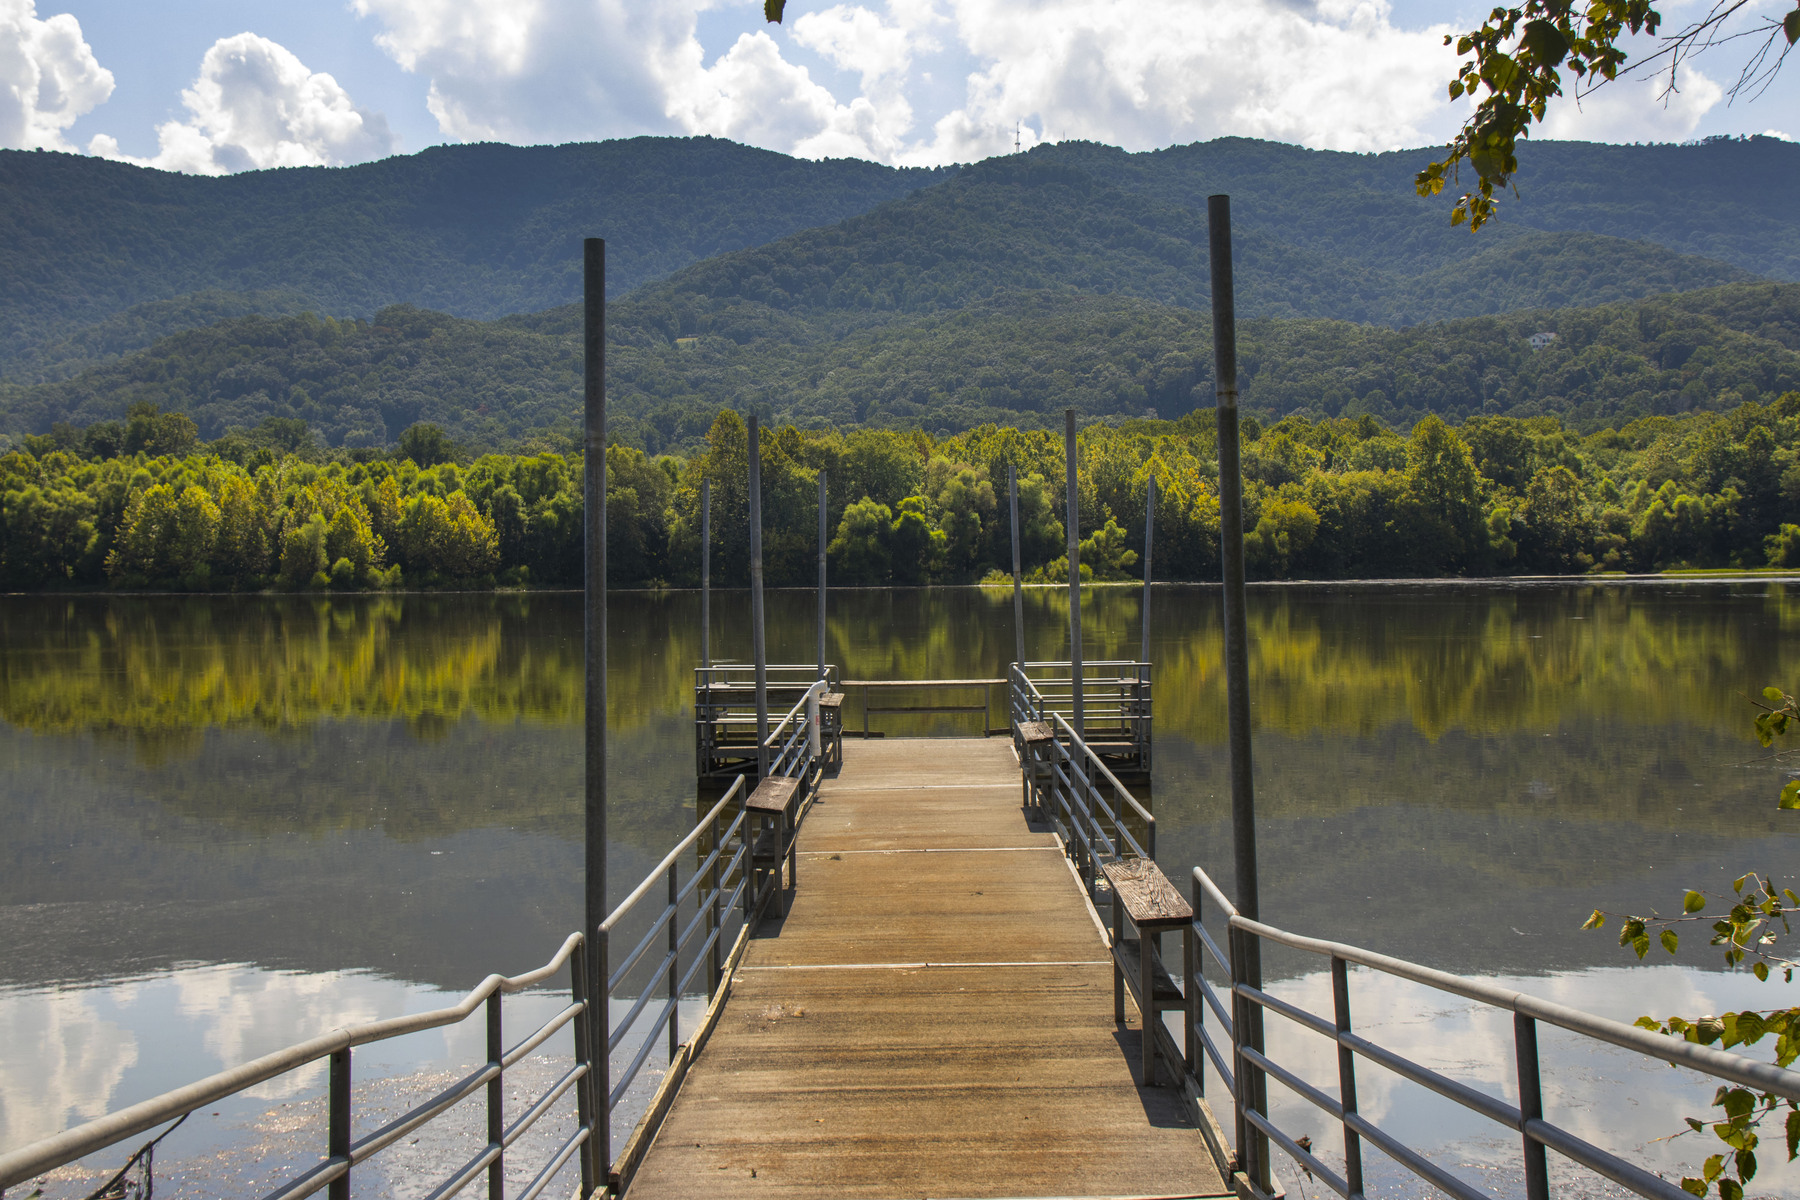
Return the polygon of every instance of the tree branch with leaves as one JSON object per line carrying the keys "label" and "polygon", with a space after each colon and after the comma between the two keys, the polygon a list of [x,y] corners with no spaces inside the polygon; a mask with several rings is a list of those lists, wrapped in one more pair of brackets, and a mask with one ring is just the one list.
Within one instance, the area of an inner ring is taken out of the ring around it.
{"label": "tree branch with leaves", "polygon": [[[1475,98],[1475,106],[1440,161],[1431,163],[1414,177],[1419,196],[1438,196],[1450,182],[1460,184],[1465,166],[1475,174],[1474,186],[1457,197],[1450,220],[1477,230],[1496,214],[1495,189],[1509,187],[1518,170],[1517,145],[1564,95],[1565,72],[1574,102],[1621,76],[1666,76],[1662,99],[1677,93],[1680,69],[1695,55],[1736,42],[1752,46],[1729,95],[1758,95],[1776,76],[1800,36],[1800,3],[1778,20],[1759,11],[1756,0],[1717,0],[1699,19],[1673,33],[1662,34],[1662,17],[1651,0],[1531,0],[1519,7],[1496,7],[1480,27],[1459,37],[1445,36],[1463,61],[1448,88],[1449,99]],[[1622,41],[1637,34],[1658,38],[1655,51],[1632,63]]]}
{"label": "tree branch with leaves", "polygon": [[[1733,880],[1731,895],[1713,896],[1695,889],[1684,893],[1680,915],[1610,914],[1597,908],[1582,928],[1600,930],[1616,919],[1620,922],[1619,945],[1631,948],[1641,961],[1650,951],[1653,940],[1672,956],[1678,951],[1682,928],[1707,925],[1710,945],[1722,948],[1725,966],[1736,969],[1746,964],[1760,982],[1778,973],[1790,984],[1799,964],[1778,949],[1781,939],[1791,934],[1790,916],[1800,909],[1800,894],[1764,874],[1749,872]],[[1720,1086],[1711,1103],[1722,1114],[1709,1120],[1687,1117],[1688,1133],[1712,1132],[1727,1149],[1706,1158],[1698,1175],[1682,1179],[1682,1188],[1702,1198],[1715,1189],[1720,1200],[1743,1200],[1743,1189],[1757,1174],[1756,1152],[1764,1124],[1780,1116],[1788,1162],[1800,1156],[1800,1105],[1774,1094]],[[1731,1049],[1773,1039],[1775,1064],[1788,1069],[1800,1055],[1800,1006],[1690,1017],[1639,1017],[1637,1026],[1699,1044]],[[1758,739],[1766,749],[1800,719],[1800,701],[1775,687],[1765,688],[1755,723]],[[1782,810],[1800,809],[1800,779],[1785,784],[1777,803]]]}

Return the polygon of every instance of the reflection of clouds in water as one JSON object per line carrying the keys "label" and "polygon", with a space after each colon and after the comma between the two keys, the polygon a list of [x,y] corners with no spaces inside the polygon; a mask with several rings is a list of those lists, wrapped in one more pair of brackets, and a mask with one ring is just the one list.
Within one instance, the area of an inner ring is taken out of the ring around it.
{"label": "reflection of clouds in water", "polygon": [[[242,1063],[346,1025],[359,1024],[407,1013],[410,988],[362,972],[327,972],[312,974],[265,971],[243,966],[215,966],[179,971],[169,979],[177,994],[177,1012],[201,1026],[203,1045],[222,1068]],[[245,1095],[260,1099],[283,1099],[323,1084],[326,1062],[320,1060],[251,1088]]]}
{"label": "reflection of clouds in water", "polygon": [[[1539,1023],[1539,1048],[1547,1119],[1591,1143],[1655,1171],[1674,1177],[1717,1149],[1709,1136],[1659,1141],[1683,1129],[1686,1115],[1706,1116],[1717,1081]],[[1354,967],[1350,977],[1352,1028],[1385,1048],[1513,1104],[1518,1102],[1512,1013]],[[1629,1022],[1640,1015],[1696,1015],[1795,1003],[1794,989],[1760,984],[1747,975],[1723,975],[1664,965],[1523,977],[1490,977],[1488,983]],[[1517,1135],[1360,1058],[1356,1061],[1358,1108],[1366,1118],[1445,1165],[1515,1166],[1519,1156]],[[1266,1040],[1271,1057],[1330,1095],[1337,1096],[1338,1062],[1332,1043],[1272,1013],[1266,1019]],[[1294,1134],[1309,1134],[1329,1164],[1342,1169],[1341,1127],[1273,1079],[1268,1090],[1278,1125]],[[1327,1018],[1333,1013],[1330,974],[1320,972],[1271,984],[1271,993]],[[1800,1195],[1800,1173],[1769,1157],[1757,1179],[1759,1194]],[[1768,1059],[1770,1048],[1749,1047],[1749,1056]]]}
{"label": "reflection of clouds in water", "polygon": [[[0,994],[0,1114],[0,1150],[15,1147],[61,1131],[71,1119],[88,1120],[104,1115],[120,1079],[139,1059],[135,1034],[100,1015],[89,991]],[[114,990],[123,994],[136,987],[125,983]]]}
{"label": "reflection of clouds in water", "polygon": [[[308,973],[268,971],[245,965],[205,965],[100,988],[0,993],[0,1148],[15,1147],[340,1027],[450,1006],[462,997],[360,971]],[[478,1011],[471,1020],[361,1048],[357,1053],[359,1079],[435,1066],[471,1063],[485,1057],[485,1028]],[[243,1096],[269,1102],[292,1099],[324,1086],[326,1063],[323,1059],[250,1088]],[[508,1034],[535,1026],[567,1001],[554,995],[529,993],[506,1002]]]}

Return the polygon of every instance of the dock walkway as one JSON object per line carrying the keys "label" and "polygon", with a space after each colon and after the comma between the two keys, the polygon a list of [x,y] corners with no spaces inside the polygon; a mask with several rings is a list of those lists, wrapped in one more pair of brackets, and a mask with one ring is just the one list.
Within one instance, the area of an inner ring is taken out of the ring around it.
{"label": "dock walkway", "polygon": [[1100,925],[1053,834],[1026,820],[1011,743],[999,739],[862,741],[847,744],[841,774],[825,782],[799,837],[799,885],[786,918],[767,917],[749,946],[723,1011],[630,1187],[631,1200],[734,1196],[1220,1196],[1229,1194],[1173,1089],[1136,1086],[1139,1029],[1135,1012],[1124,1030],[1113,1023],[1113,973]]}

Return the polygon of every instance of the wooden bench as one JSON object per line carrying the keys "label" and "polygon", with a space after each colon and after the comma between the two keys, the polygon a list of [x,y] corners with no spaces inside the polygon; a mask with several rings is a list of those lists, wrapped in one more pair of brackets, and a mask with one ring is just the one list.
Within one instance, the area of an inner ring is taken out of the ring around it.
{"label": "wooden bench", "polygon": [[797,826],[798,802],[801,796],[800,780],[786,777],[771,777],[761,781],[745,800],[745,809],[758,823],[752,842],[752,866],[772,871],[778,915],[786,915],[786,906],[782,882],[783,859],[786,863],[789,886],[797,887]]}
{"label": "wooden bench", "polygon": [[[1155,1085],[1158,1048],[1162,1040],[1156,1034],[1161,1012],[1186,1009],[1183,993],[1162,963],[1159,944],[1161,934],[1190,925],[1194,910],[1151,859],[1127,859],[1103,864],[1102,869],[1112,889],[1112,946],[1115,969],[1115,1022],[1124,1024],[1124,991],[1129,988],[1140,1013],[1142,1029],[1141,1080],[1145,1087]],[[1138,931],[1137,940],[1124,937],[1127,920]],[[1183,1066],[1170,1061],[1172,1077],[1180,1080]]]}
{"label": "wooden bench", "polygon": [[843,736],[842,707],[846,697],[844,693],[833,693],[827,692],[819,698],[822,754],[826,768],[833,770],[841,769],[843,760]]}
{"label": "wooden bench", "polygon": [[1023,777],[1025,808],[1042,808],[1042,789],[1048,778],[1052,752],[1055,742],[1055,734],[1051,724],[1039,721],[1014,722],[1014,733],[1019,752]]}

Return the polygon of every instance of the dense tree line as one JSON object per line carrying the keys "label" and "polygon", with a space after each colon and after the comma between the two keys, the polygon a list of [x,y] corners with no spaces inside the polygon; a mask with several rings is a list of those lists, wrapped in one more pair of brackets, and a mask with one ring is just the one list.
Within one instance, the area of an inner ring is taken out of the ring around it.
{"label": "dense tree line", "polygon": [[[699,446],[718,411],[753,397],[766,422],[815,429],[927,427],[939,436],[989,423],[1027,428],[1055,426],[1068,406],[1087,419],[1173,418],[1211,403],[1210,321],[1202,311],[1138,300],[1041,292],[1008,292],[954,311],[911,316],[840,335],[766,307],[734,309],[728,325],[688,324],[637,301],[617,305],[610,318],[608,374],[613,433],[651,455]],[[1472,415],[1556,416],[1584,432],[1642,417],[1723,408],[1800,388],[1800,285],[1757,282],[1586,308],[1522,312],[1399,329],[1321,320],[1257,319],[1240,328],[1242,402],[1265,420],[1369,415],[1403,428],[1434,412],[1454,424]],[[565,451],[577,445],[581,361],[577,311],[483,323],[397,306],[363,323],[310,316],[237,318],[165,339],[150,349],[68,381],[27,387],[0,385],[0,428],[15,436],[108,422],[141,403],[188,414],[209,440],[274,419],[305,424],[331,448],[379,448],[416,422],[436,423],[467,447],[500,451]],[[1536,350],[1528,339],[1539,332],[1555,338]]]}
{"label": "dense tree line", "polygon": [[[0,583],[11,589],[98,587],[228,590],[580,584],[582,531],[581,458],[557,453],[469,456],[435,426],[409,428],[396,453],[327,451],[281,423],[201,444],[191,419],[144,406],[123,421],[35,436],[0,460]],[[1431,415],[1401,434],[1371,416],[1245,422],[1246,546],[1252,573],[1262,579],[1560,574],[1694,567],[1800,567],[1800,391],[1722,412],[1646,418],[1582,437],[1553,418],[1471,417],[1456,428]],[[976,582],[997,577],[1010,562],[1007,478],[1018,478],[1024,566],[1033,582],[1066,579],[1063,444],[1052,432],[988,425],[943,440],[923,431],[770,429],[762,445],[766,570],[773,585],[806,586],[814,576],[819,471],[827,474],[832,578],[842,586]],[[1179,419],[1090,424],[1080,435],[1077,467],[1082,571],[1101,581],[1137,575],[1147,479],[1158,480],[1157,577],[1197,581],[1218,577],[1218,465],[1210,411]],[[700,450],[685,458],[616,445],[607,451],[610,577],[618,586],[693,585],[700,571],[701,481],[711,480],[714,580],[727,587],[748,582],[747,428],[729,409],[717,415]]]}

